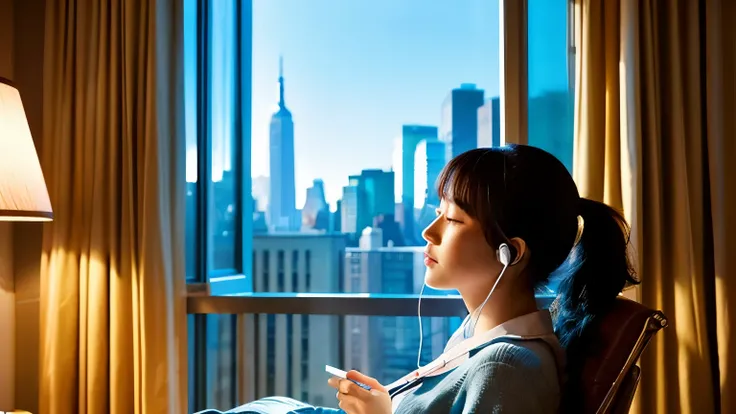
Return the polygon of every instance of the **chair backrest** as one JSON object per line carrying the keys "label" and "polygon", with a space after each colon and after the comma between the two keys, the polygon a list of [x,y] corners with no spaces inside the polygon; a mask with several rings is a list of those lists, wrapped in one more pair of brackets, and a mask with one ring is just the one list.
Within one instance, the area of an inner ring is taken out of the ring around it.
{"label": "chair backrest", "polygon": [[596,414],[627,412],[629,408],[639,380],[640,369],[635,364],[653,336],[661,329],[667,326],[667,320],[662,312],[652,310],[634,301],[619,297],[612,308],[591,327],[592,331],[587,335],[578,355],[570,358],[581,358],[581,379],[580,383],[581,393],[574,397],[583,399],[582,404],[583,412]]}
{"label": "chair backrest", "polygon": [[639,382],[641,371],[639,365],[633,365],[625,376],[617,393],[613,401],[611,408],[609,412],[613,414],[628,414]]}

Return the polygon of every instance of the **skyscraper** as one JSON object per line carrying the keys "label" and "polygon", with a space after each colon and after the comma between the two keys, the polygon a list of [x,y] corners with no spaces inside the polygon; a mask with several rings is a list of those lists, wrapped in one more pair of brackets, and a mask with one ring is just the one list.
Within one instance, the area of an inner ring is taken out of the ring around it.
{"label": "skyscraper", "polygon": [[388,172],[377,169],[362,170],[360,175],[349,176],[349,185],[343,188],[342,211],[342,233],[358,234],[364,229],[373,225],[374,219],[379,216],[393,216],[395,210],[394,199],[394,172]]}
{"label": "skyscraper", "polygon": [[301,225],[302,230],[329,230],[330,218],[330,214],[329,207],[325,199],[324,182],[320,179],[314,179],[312,187],[308,188],[304,207],[302,210],[302,221]]}
{"label": "skyscraper", "polygon": [[478,88],[473,84],[462,84],[459,88],[453,89],[446,98],[442,106],[439,138],[448,144],[447,149],[448,161],[458,155],[469,150],[477,147],[478,137],[478,108],[483,105],[484,91]]}
{"label": "skyscraper", "polygon": [[294,126],[291,112],[286,107],[284,93],[283,60],[280,60],[279,79],[279,100],[277,112],[272,115],[270,126],[270,155],[269,218],[269,226],[274,230],[280,231],[287,230],[295,230],[299,228],[300,219],[297,215],[295,205],[295,160],[294,137]]}
{"label": "skyscraper", "polygon": [[254,211],[261,211],[265,212],[268,211],[270,189],[269,191],[270,183],[270,178],[265,176],[257,176],[252,178],[252,194],[257,202],[255,206]]}
{"label": "skyscraper", "polygon": [[478,108],[478,121],[477,144],[477,148],[483,148],[496,147],[500,146],[500,98],[496,97],[487,100],[482,106]]}
{"label": "skyscraper", "polygon": [[438,136],[438,128],[435,126],[413,125],[403,125],[401,135],[395,144],[394,153],[394,170],[396,174],[396,189],[403,205],[402,214],[404,215],[398,220],[403,223],[405,241],[410,245],[416,242],[414,235],[415,222],[414,218],[415,192],[414,188],[415,178],[415,152],[418,144],[424,140],[428,141],[437,140]]}
{"label": "skyscraper", "polygon": [[360,230],[357,228],[358,224],[358,204],[359,200],[358,195],[358,188],[357,183],[350,183],[350,185],[343,187],[343,194],[341,202],[341,233],[355,234]]}
{"label": "skyscraper", "polygon": [[415,178],[414,191],[415,189],[414,202],[414,208],[417,213],[415,217],[415,230],[414,239],[418,241],[422,240],[422,232],[436,217],[435,209],[439,206],[440,200],[437,191],[437,180],[442,170],[447,163],[446,156],[446,144],[438,140],[426,140],[419,143],[416,148],[414,165],[415,170],[414,174]]}
{"label": "skyscraper", "polygon": [[422,209],[427,203],[436,206],[439,204],[439,199],[436,186],[438,177],[447,162],[444,142],[436,140],[423,140],[417,145],[414,158],[414,209]]}

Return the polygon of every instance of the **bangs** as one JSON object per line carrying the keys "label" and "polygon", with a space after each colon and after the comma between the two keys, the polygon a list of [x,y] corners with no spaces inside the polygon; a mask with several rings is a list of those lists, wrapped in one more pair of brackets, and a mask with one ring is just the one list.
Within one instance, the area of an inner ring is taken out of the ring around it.
{"label": "bangs", "polygon": [[488,159],[481,163],[484,158],[493,156],[494,152],[492,149],[476,149],[464,153],[451,160],[442,171],[438,178],[437,187],[439,198],[455,204],[472,217],[477,219],[486,217],[491,203],[492,171],[488,168],[494,164]]}

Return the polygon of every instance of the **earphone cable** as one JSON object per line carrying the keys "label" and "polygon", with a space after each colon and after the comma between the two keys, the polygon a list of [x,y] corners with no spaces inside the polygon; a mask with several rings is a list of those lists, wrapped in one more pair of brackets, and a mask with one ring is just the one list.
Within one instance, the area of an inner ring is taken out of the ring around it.
{"label": "earphone cable", "polygon": [[421,302],[422,296],[425,286],[423,282],[420,292],[418,303],[418,311],[419,333],[419,347],[417,359],[417,368],[421,368],[421,363],[420,365],[423,342],[423,334],[421,314]]}
{"label": "earphone cable", "polygon": [[487,296],[484,301],[478,309],[478,313],[476,317],[475,321],[472,326],[471,337],[474,333],[477,324],[483,308],[488,301],[503,276],[505,272],[509,265],[504,265],[504,266],[499,276],[492,287],[492,288]]}

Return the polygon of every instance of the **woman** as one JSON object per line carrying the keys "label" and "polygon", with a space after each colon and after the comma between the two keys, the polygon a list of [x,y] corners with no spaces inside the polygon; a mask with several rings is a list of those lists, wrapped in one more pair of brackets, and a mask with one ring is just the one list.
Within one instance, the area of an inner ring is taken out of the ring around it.
{"label": "woman", "polygon": [[[414,413],[471,413],[475,412],[514,413],[556,413],[560,407],[562,385],[569,374],[573,380],[576,372],[565,369],[565,348],[570,356],[589,325],[610,305],[626,283],[636,283],[627,259],[628,229],[624,219],[609,206],[580,197],[574,181],[561,162],[543,150],[529,146],[512,145],[501,148],[475,149],[462,154],[450,161],[438,178],[438,192],[441,200],[436,219],[422,232],[427,244],[425,254],[426,284],[437,289],[457,289],[471,313],[448,343],[444,354],[434,362],[387,386],[359,372],[350,371],[347,379],[331,378],[327,383],[336,389],[340,408],[349,414]],[[275,400],[265,399],[241,407],[233,412],[341,412],[337,410],[316,408],[288,399]],[[548,311],[536,309],[535,289],[548,283],[550,277],[560,281],[555,325]],[[370,390],[357,386],[353,380],[367,385]]]}

